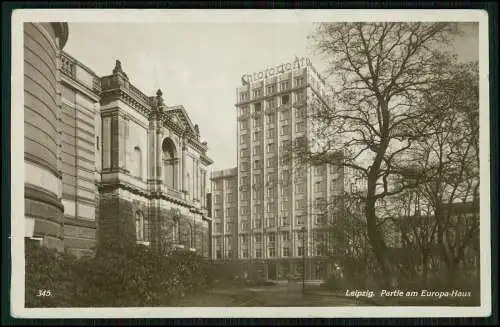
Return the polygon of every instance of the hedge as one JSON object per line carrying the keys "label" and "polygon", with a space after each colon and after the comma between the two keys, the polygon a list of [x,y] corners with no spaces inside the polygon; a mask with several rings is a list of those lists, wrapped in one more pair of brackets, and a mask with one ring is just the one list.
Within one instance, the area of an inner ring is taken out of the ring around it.
{"label": "hedge", "polygon": [[78,259],[68,254],[61,254],[53,250],[35,245],[27,244],[26,249],[25,299],[26,307],[129,307],[162,306],[172,305],[182,296],[189,293],[201,291],[211,286],[213,278],[213,271],[208,261],[191,252],[174,253],[167,256],[157,254],[144,247],[138,247],[122,251],[111,251],[100,253],[92,258],[82,258]]}

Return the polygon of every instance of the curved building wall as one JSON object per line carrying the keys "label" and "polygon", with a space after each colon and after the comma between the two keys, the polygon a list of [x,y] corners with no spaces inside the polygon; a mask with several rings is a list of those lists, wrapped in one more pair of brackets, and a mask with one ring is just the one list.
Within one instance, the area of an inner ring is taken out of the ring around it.
{"label": "curved building wall", "polygon": [[25,131],[24,147],[25,167],[25,205],[26,229],[25,236],[40,238],[45,246],[63,249],[63,239],[61,221],[64,208],[61,203],[61,177],[59,165],[60,147],[59,121],[60,117],[60,100],[58,62],[58,52],[65,44],[67,37],[67,25],[62,23],[25,23],[24,28],[24,125]]}

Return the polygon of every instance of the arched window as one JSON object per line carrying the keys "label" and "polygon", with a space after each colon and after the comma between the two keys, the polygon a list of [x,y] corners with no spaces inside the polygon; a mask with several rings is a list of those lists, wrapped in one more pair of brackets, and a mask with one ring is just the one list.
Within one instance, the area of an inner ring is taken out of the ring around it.
{"label": "arched window", "polygon": [[166,187],[177,188],[177,176],[176,178],[178,166],[177,161],[177,153],[175,145],[171,138],[165,138],[162,143],[162,147],[164,167],[164,180]]}
{"label": "arched window", "polygon": [[142,179],[142,172],[143,168],[142,161],[142,157],[140,148],[137,145],[134,149],[133,159],[134,161],[133,176],[138,178]]}

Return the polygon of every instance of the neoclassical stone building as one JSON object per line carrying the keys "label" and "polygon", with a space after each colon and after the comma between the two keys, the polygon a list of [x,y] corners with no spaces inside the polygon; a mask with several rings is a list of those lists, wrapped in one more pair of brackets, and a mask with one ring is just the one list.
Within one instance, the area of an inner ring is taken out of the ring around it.
{"label": "neoclassical stone building", "polygon": [[184,248],[209,256],[210,248],[209,219],[206,200],[206,182],[207,168],[213,162],[207,155],[207,144],[201,140],[199,127],[191,121],[184,106],[167,106],[159,89],[154,96],[148,96],[133,85],[118,60],[110,75],[102,77],[62,50],[68,35],[68,28],[65,23],[51,24],[25,24],[25,161],[26,237],[37,240],[48,246],[68,250],[78,255],[91,254],[99,247],[106,248],[140,243],[161,249]]}

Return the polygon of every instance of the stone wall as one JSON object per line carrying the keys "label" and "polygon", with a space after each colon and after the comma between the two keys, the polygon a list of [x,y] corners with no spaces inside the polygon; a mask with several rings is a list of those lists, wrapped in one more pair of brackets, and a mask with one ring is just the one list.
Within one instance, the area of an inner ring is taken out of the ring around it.
{"label": "stone wall", "polygon": [[61,221],[64,208],[61,202],[61,177],[59,164],[60,154],[59,117],[60,119],[59,81],[57,56],[59,50],[63,47],[67,37],[66,25],[62,24],[39,23],[24,23],[24,125],[25,129],[24,142],[25,174],[25,221],[26,225],[25,236],[42,238],[42,243],[47,246],[63,250],[62,226]]}

